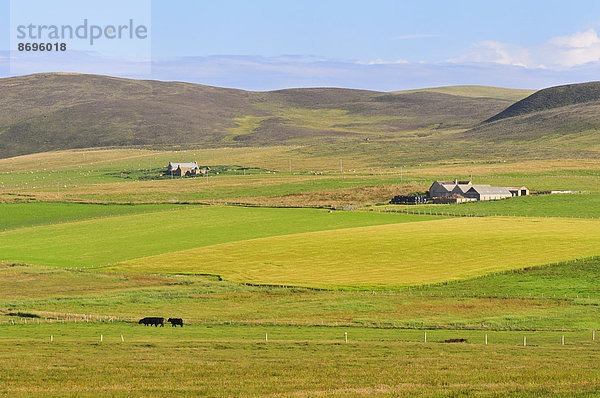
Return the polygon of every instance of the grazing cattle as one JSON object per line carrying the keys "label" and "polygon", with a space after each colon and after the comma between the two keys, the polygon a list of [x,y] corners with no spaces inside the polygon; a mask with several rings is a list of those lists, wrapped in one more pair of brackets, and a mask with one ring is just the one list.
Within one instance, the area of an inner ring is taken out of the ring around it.
{"label": "grazing cattle", "polygon": [[166,321],[169,322],[172,324],[172,327],[176,327],[177,325],[181,325],[179,326],[183,327],[183,320],[180,318],[170,318]]}
{"label": "grazing cattle", "polygon": [[139,324],[143,324],[146,326],[150,325],[154,325],[156,328],[159,324],[162,327],[164,327],[164,318],[160,317],[145,317],[139,321]]}
{"label": "grazing cattle", "polygon": [[445,343],[460,343],[467,342],[467,340],[463,338],[456,338],[452,339],[448,339],[441,342]]}

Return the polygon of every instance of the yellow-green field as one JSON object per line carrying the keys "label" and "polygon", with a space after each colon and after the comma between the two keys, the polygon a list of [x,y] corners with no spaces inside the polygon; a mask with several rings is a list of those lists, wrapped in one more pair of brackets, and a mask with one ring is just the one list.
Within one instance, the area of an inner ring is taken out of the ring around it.
{"label": "yellow-green field", "polygon": [[[464,147],[412,146],[382,143],[168,151],[125,149],[62,151],[0,160],[0,343],[0,396],[167,396],[171,395],[244,396],[593,396],[598,389],[600,309],[600,163],[597,158],[557,157],[544,151],[511,146],[474,160],[440,153],[464,153]],[[578,190],[582,194],[538,196],[464,205],[387,206],[391,196],[425,191],[434,179],[463,179],[472,174],[476,183],[526,186],[532,190]],[[161,174],[167,161],[195,161],[213,168],[208,178],[170,178]],[[144,316],[184,317],[185,328],[145,328],[136,322]],[[444,340],[466,338],[466,343],[446,344]],[[296,116],[321,121],[309,112]],[[223,206],[226,202],[263,207]]]}
{"label": "yellow-green field", "polygon": [[[14,224],[33,224],[46,207],[74,218],[76,207],[80,206],[82,220],[13,229],[0,233],[0,261],[62,267],[95,268],[126,273],[183,274],[213,274],[234,282],[261,284],[290,285],[321,288],[392,288],[470,278],[496,272],[599,255],[600,221],[595,219],[512,217],[468,217],[452,218],[436,216],[352,211],[330,211],[313,209],[291,209],[189,206],[180,208],[154,206],[140,213],[87,219],[98,211],[88,205],[52,206],[3,204],[0,209],[18,208],[22,213],[7,220]],[[28,206],[33,210],[30,214],[23,211]],[[117,210],[135,212],[135,208]],[[56,213],[51,220],[61,220]]]}
{"label": "yellow-green field", "polygon": [[598,244],[600,237],[600,221],[588,220],[489,217],[449,219],[315,232],[248,240],[209,246],[130,260],[108,268],[123,272],[214,274],[229,280],[261,284],[294,285],[324,288],[350,287],[355,288],[385,288],[441,282],[474,277],[494,272],[586,257],[598,254]]}

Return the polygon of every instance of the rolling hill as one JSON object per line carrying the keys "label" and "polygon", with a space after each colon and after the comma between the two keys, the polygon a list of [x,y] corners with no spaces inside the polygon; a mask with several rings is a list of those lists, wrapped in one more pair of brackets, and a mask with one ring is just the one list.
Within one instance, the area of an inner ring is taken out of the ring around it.
{"label": "rolling hill", "polygon": [[557,86],[540,90],[508,107],[508,108],[487,120],[486,123],[511,117],[573,105],[587,103],[596,101],[600,101],[600,82],[589,82],[585,83]]}
{"label": "rolling hill", "polygon": [[457,86],[447,86],[408,90],[398,91],[395,93],[406,94],[418,92],[434,92],[467,97],[482,98],[492,98],[509,100],[514,101],[519,101],[535,92],[537,90],[519,89],[511,89],[491,86],[469,85],[461,85]]}
{"label": "rolling hill", "polygon": [[485,142],[499,143],[504,142],[522,143],[541,142],[563,144],[584,149],[600,149],[600,82],[584,83],[552,87],[541,90],[505,109],[461,136],[467,139],[478,139]]}
{"label": "rolling hill", "polygon": [[186,83],[133,80],[94,75],[48,73],[0,79],[0,158],[60,149],[115,146],[167,146],[172,147],[192,145],[203,147],[265,145],[312,142],[333,142],[374,138],[401,138],[407,132],[419,130],[452,131],[466,129],[506,108],[514,101],[505,98],[507,91],[499,98],[473,96],[462,89],[454,93],[431,91],[388,93],[372,91],[332,88],[287,89],[268,92],[252,92]]}

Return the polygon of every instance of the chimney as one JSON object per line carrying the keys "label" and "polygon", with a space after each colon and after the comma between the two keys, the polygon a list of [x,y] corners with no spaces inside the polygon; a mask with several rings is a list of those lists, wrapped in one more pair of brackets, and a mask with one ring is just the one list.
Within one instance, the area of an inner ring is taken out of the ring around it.
{"label": "chimney", "polygon": [[458,184],[458,181],[455,177],[454,184]]}

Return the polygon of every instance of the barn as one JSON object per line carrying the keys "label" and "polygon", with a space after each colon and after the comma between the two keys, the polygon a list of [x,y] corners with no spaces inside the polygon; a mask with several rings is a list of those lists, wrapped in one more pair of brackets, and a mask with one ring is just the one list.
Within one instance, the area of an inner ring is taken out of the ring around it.
{"label": "barn", "polygon": [[528,196],[530,193],[528,189],[526,187],[522,186],[523,187],[507,187],[513,197],[522,196]]}
{"label": "barn", "polygon": [[471,198],[479,201],[492,200],[497,200],[511,197],[513,196],[507,187],[495,187],[488,185],[472,185],[470,189],[463,195],[467,198]]}
{"label": "barn", "polygon": [[[454,181],[435,181],[431,186],[429,190],[429,196],[433,199],[435,203],[459,203],[464,202],[459,198],[466,198],[472,200],[495,200],[519,196],[525,196],[529,195],[529,190],[525,187],[512,187],[492,186],[488,184],[474,184],[470,181],[459,181],[455,179]],[[452,201],[446,200],[438,200],[441,199],[457,199]]]}
{"label": "barn", "polygon": [[429,189],[429,195],[431,198],[458,195],[462,195],[472,187],[471,181],[461,181],[456,180],[452,181],[435,181]]}

